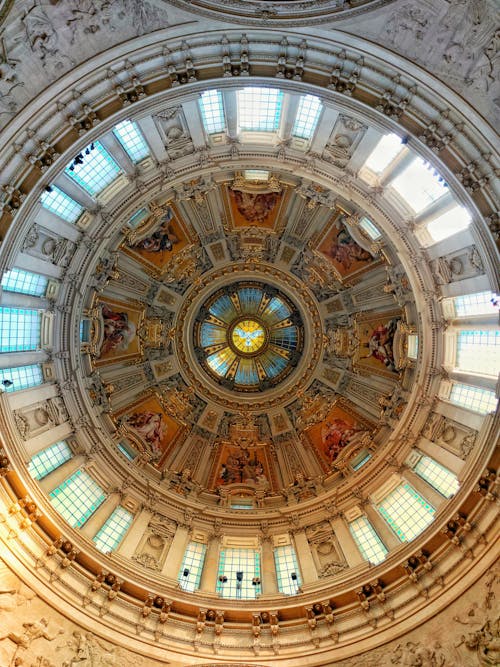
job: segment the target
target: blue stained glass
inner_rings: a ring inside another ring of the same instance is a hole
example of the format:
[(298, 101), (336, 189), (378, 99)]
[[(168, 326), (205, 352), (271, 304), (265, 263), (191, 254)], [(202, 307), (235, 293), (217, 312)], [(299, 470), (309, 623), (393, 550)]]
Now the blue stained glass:
[(242, 312), (246, 314), (256, 314), (259, 312), (259, 308), (262, 297), (262, 292), (260, 289), (252, 288), (241, 288), (238, 292), (238, 296)]
[(226, 336), (227, 332), (225, 328), (219, 326), (211, 323), (204, 322), (201, 328), (200, 339), (202, 346), (205, 347), (223, 343), (226, 341)]
[(275, 324), (289, 317), (291, 313), (290, 309), (280, 298), (274, 297), (268, 304), (264, 310), (261, 316), (265, 317), (269, 324)]
[(238, 369), (235, 375), (235, 382), (239, 384), (246, 385), (252, 385), (257, 384), (259, 380), (257, 368), (254, 360), (242, 358), (239, 362)]
[(224, 322), (228, 324), (235, 318), (239, 315), (236, 309), (234, 304), (228, 295), (224, 294), (217, 299), (210, 307), (210, 312), (216, 317)]

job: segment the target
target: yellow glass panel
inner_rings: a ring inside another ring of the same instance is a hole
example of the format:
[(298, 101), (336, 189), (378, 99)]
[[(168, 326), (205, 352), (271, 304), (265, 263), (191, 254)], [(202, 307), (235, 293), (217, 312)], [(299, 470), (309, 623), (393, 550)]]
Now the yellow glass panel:
[(247, 319), (238, 323), (235, 327), (232, 333), (232, 342), (236, 349), (245, 354), (252, 354), (258, 351), (263, 345), (265, 341), (265, 331), (260, 323), (252, 319)]

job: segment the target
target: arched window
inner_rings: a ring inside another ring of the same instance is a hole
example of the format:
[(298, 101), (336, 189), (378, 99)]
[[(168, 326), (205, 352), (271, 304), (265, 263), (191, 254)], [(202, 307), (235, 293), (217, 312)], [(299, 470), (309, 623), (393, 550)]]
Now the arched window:
[(361, 516), (349, 523), (349, 529), (358, 547), (363, 558), (373, 564), (377, 564), (383, 561), (388, 553), (387, 549), (366, 516)]
[(68, 444), (64, 441), (60, 441), (44, 449), (33, 456), (28, 466), (28, 470), (32, 477), (38, 480), (41, 480), (64, 463), (72, 458), (73, 454)]
[(419, 494), (408, 483), (404, 483), (395, 488), (379, 505), (378, 510), (394, 531), (401, 541), (408, 541), (413, 539), (423, 531), (432, 521), (436, 510)]
[(108, 553), (116, 549), (128, 530), (134, 518), (133, 514), (122, 506), (118, 506), (112, 513), (94, 537), (93, 540), (97, 549), (104, 553)]
[(71, 477), (66, 480), (49, 494), (52, 503), (54, 507), (72, 527), (81, 527), (101, 504), (105, 498), (104, 490), (97, 484), (87, 472), (78, 469)]
[(295, 552), (294, 548), (290, 545), (285, 545), (274, 548), (274, 555), (278, 589), (282, 594), (293, 595), (297, 594), (301, 585), (301, 579)]
[(200, 583), (204, 562), (206, 550), (206, 544), (194, 541), (190, 541), (186, 549), (181, 567), (178, 576), (178, 580), (180, 585), (184, 590), (192, 592), (198, 588)]

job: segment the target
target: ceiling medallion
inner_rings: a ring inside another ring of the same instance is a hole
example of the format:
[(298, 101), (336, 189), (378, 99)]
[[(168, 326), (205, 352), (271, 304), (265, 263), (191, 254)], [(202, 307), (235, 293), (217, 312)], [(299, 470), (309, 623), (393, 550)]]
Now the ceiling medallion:
[(194, 341), (196, 357), (206, 372), (220, 385), (231, 390), (247, 392), (262, 392), (279, 384), (297, 366), (303, 346), (304, 329), (299, 311), (290, 299), (276, 288), (262, 282), (238, 281), (225, 286), (207, 298), (199, 308), (194, 327)]
[(251, 262), (235, 262), (205, 274), (185, 296), (175, 321), (175, 351), (185, 383), (197, 387), (197, 393), (212, 402), (239, 411), (243, 405), (250, 410), (264, 410), (295, 400), (297, 392), (310, 382), (322, 353), (322, 325), (316, 299), (302, 281), (265, 262), (252, 260)]

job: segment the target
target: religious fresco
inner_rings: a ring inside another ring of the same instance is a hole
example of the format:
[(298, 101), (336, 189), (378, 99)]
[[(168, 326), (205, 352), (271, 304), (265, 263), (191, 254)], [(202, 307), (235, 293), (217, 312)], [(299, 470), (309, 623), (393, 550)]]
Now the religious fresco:
[(388, 377), (393, 377), (398, 374), (399, 368), (395, 356), (395, 337), (399, 335), (402, 320), (400, 311), (394, 311), (384, 314), (367, 313), (356, 317), (355, 334), (359, 342), (353, 357), (353, 367), (362, 369)]
[(265, 445), (259, 445), (243, 447), (233, 443), (222, 443), (219, 448), (216, 465), (212, 474), (212, 488), (234, 484), (251, 486), (255, 489), (266, 490), (270, 488), (272, 479)]
[(345, 447), (355, 443), (372, 430), (372, 425), (350, 408), (344, 400), (338, 400), (332, 407), (324, 419), (307, 428), (304, 432), (306, 437), (319, 453), (327, 465), (331, 466)]
[(141, 344), (137, 332), (142, 323), (144, 312), (142, 308), (135, 308), (131, 305), (112, 300), (106, 299), (106, 301), (97, 301), (97, 326), (94, 331), (94, 345), (96, 357), (95, 364), (111, 363), (139, 355), (141, 351)]
[(191, 243), (186, 227), (174, 207), (170, 206), (164, 206), (160, 207), (150, 206), (153, 210), (150, 216), (137, 229), (129, 234), (123, 246), (124, 251), (142, 264), (161, 272), (168, 263), (170, 259)]
[(127, 407), (127, 412), (122, 417), (122, 423), (125, 430), (138, 445), (141, 452), (148, 454), (152, 463), (159, 465), (178, 440), (184, 429), (183, 424), (172, 417), (156, 395), (152, 395), (131, 406)]
[(284, 207), (285, 202), (287, 198), (284, 192), (277, 192), (273, 191), (263, 192), (257, 192), (225, 187), (225, 202), (233, 227), (243, 227), (254, 226), (273, 229), (278, 216)]
[(365, 249), (358, 244), (352, 236), (348, 228), (342, 221), (343, 216), (341, 214), (337, 219), (319, 245), (318, 250), (328, 261), (332, 263), (341, 278), (353, 277), (373, 268), (380, 263), (380, 260), (376, 259)]

